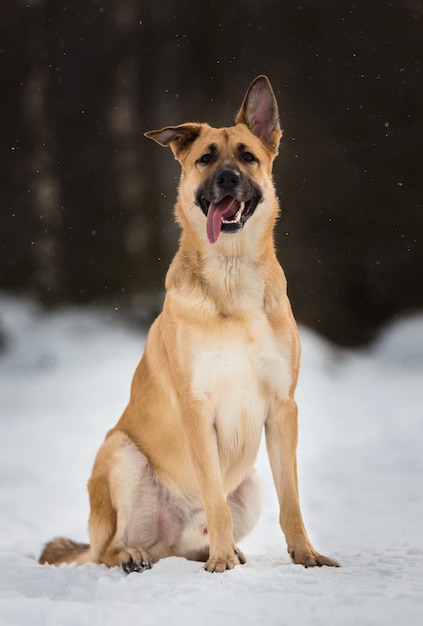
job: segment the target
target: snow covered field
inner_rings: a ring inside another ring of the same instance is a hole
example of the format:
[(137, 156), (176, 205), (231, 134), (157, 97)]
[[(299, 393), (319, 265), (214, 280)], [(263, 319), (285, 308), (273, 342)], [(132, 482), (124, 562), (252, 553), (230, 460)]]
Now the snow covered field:
[(258, 526), (240, 546), (249, 558), (246, 565), (220, 575), (203, 572), (201, 564), (174, 558), (161, 561), (144, 574), (130, 574), (96, 565), (51, 567), (38, 565), (36, 559), (44, 542), (58, 534), (85, 541), (88, 506), (85, 486), (96, 451), (109, 427), (115, 423), (127, 401), (131, 377), (143, 349), (143, 335), (119, 323), (119, 313), (72, 311), (43, 315), (34, 304), (0, 298), (0, 323), (8, 339), (5, 350), (0, 353), (0, 625), (5, 626), (72, 626), (125, 624), (270, 625), (410, 625), (421, 623), (423, 608), (423, 317), (406, 318), (385, 330), (378, 341), (364, 351), (346, 351), (333, 347), (306, 329), (301, 329), (303, 345), (302, 372), (297, 397), (300, 409), (299, 473), (302, 508), (309, 534), (318, 550), (339, 560), (343, 568), (304, 569), (290, 563), (279, 527), (277, 505), (266, 457), (262, 449), (256, 465), (263, 480), (263, 512)]

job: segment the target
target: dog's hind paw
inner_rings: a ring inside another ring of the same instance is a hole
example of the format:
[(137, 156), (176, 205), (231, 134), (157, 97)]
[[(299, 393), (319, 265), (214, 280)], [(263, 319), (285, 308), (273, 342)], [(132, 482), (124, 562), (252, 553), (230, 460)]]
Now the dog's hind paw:
[(148, 561), (144, 560), (139, 563), (134, 562), (132, 558), (131, 559), (121, 564), (122, 569), (128, 574), (134, 572), (142, 573), (144, 571), (152, 568), (152, 564)]
[(141, 573), (147, 570), (152, 568), (152, 564), (149, 559), (147, 555), (141, 550), (137, 548), (128, 548), (120, 552), (119, 557), (120, 565), (125, 572), (129, 574), (129, 573), (136, 572)]

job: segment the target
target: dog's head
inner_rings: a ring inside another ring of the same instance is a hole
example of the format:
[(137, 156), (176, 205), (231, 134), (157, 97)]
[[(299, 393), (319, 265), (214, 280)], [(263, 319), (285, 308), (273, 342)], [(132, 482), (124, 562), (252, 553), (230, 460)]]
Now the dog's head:
[[(221, 233), (235, 235), (251, 220), (251, 227), (268, 224), (270, 217), (276, 217), (277, 205), (271, 177), (272, 166), (282, 134), (280, 127), (276, 100), (270, 83), (265, 76), (258, 76), (249, 87), (233, 127), (214, 129), (207, 124), (189, 123), (148, 132), (146, 136), (153, 139), (163, 146), (170, 146), (176, 158), (183, 167), (176, 214), (183, 227), (194, 229), (201, 239), (207, 239), (211, 244), (216, 243)], [(265, 213), (262, 220), (255, 215), (260, 212)]]

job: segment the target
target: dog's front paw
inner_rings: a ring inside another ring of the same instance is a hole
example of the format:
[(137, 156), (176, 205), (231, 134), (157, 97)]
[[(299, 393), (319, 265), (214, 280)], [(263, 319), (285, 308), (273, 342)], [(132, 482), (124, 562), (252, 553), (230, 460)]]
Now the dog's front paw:
[(125, 572), (128, 573), (136, 572), (141, 573), (147, 570), (152, 568), (152, 564), (147, 554), (139, 548), (128, 547), (121, 551), (119, 555), (119, 559), (120, 565)]
[(302, 565), (307, 568), (312, 567), (320, 567), (324, 566), (339, 567), (341, 566), (334, 560), (325, 556), (321, 555), (313, 550), (305, 552), (301, 551), (291, 551), (290, 555), (294, 563)]
[(222, 558), (211, 558), (205, 563), (204, 569), (209, 572), (221, 573), (227, 570), (231, 570), (239, 563), (238, 559), (234, 553), (234, 557)]
[(246, 563), (246, 559), (242, 551), (237, 548), (235, 548), (232, 555), (230, 555), (223, 557), (210, 557), (206, 563), (204, 569), (210, 572), (221, 573), (227, 570), (231, 570), (237, 565)]

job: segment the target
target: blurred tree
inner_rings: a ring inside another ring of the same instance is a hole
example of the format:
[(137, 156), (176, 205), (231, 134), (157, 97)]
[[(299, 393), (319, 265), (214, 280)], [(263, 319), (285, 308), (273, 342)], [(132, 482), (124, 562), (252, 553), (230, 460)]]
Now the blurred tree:
[(47, 47), (48, 43), (46, 28), (46, 0), (35, 0), (27, 6), (22, 19), (23, 40), (25, 48), (26, 72), (22, 77), (23, 81), (21, 94), (22, 129), (28, 140), (26, 178), (28, 189), (28, 208), (33, 213), (34, 231), (30, 242), (31, 290), (45, 303), (58, 302), (65, 294), (62, 255), (62, 216), (60, 202), (60, 181), (57, 174), (55, 154), (55, 131), (52, 121), (53, 117), (49, 91), (50, 83), (49, 58)]

